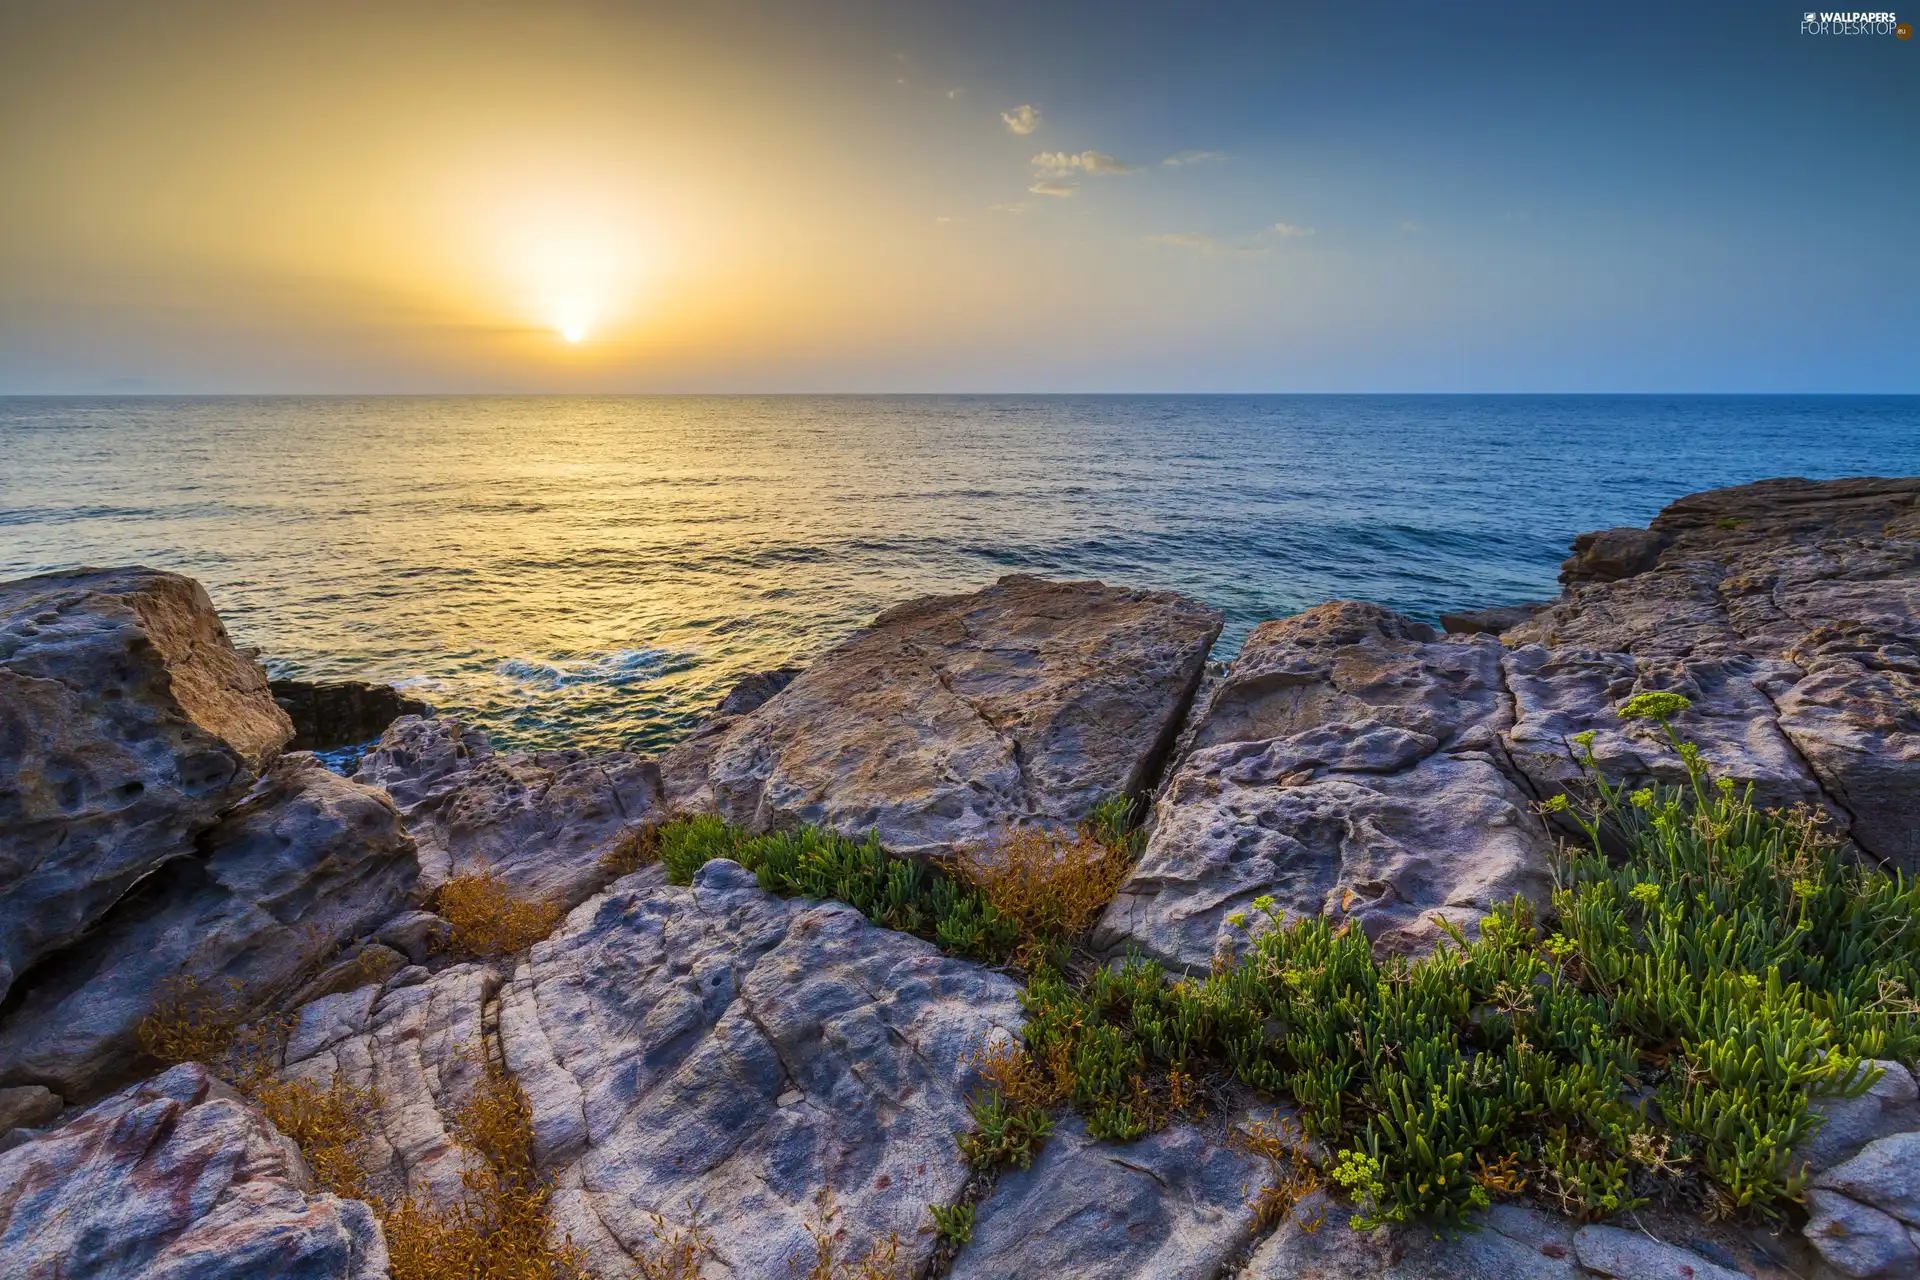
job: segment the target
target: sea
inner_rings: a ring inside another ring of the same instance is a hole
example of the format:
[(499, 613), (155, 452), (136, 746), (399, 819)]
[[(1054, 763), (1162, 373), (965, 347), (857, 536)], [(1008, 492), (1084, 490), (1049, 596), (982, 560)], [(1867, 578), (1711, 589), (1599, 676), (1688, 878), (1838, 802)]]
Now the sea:
[(1518, 396), (932, 396), (0, 398), (0, 579), (86, 565), (143, 564), (191, 575), (205, 584), (238, 644), (256, 648), (274, 676), (385, 681), (482, 726), (505, 747), (659, 748), (686, 732), (743, 674), (809, 660), (895, 602), (980, 588), (1012, 572), (1175, 590), (1225, 611), (1216, 658), (1229, 658), (1252, 626), (1338, 597), (1370, 600), (1430, 621), (1443, 611), (1550, 598), (1571, 537), (1584, 530), (1644, 523), (1685, 493), (1773, 476), (1920, 475), (1920, 397)]

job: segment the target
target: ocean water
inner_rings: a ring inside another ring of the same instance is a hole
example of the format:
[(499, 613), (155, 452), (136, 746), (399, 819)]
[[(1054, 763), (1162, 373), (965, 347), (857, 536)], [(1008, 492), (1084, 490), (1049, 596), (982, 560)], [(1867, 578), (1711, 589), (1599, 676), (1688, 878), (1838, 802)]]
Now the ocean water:
[(275, 675), (392, 681), (520, 746), (659, 747), (685, 732), (741, 674), (807, 658), (893, 603), (924, 593), (968, 591), (1016, 570), (1175, 589), (1223, 609), (1229, 621), (1216, 656), (1230, 656), (1252, 624), (1337, 597), (1369, 599), (1429, 620), (1443, 610), (1549, 597), (1575, 532), (1646, 521), (1680, 494), (1767, 477), (1920, 473), (1920, 398), (1660, 397), (924, 397), (0, 399), (0, 578), (74, 566), (144, 563), (200, 578), (240, 644), (258, 647)]

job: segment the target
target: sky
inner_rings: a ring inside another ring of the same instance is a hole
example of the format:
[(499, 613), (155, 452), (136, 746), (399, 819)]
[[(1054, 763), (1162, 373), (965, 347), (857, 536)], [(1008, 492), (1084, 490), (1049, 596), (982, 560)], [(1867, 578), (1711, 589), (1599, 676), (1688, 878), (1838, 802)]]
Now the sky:
[(679, 4), (8, 0), (0, 6), (0, 394), (216, 392), (1341, 392), (1920, 392), (1920, 39), (1801, 34), (1802, 10), (1777, 3), (1549, 4), (702, 3)]

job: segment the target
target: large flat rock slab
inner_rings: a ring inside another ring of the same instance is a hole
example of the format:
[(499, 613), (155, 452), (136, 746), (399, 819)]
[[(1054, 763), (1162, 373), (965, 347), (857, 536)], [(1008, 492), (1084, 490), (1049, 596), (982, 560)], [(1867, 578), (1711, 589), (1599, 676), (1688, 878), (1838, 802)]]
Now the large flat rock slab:
[(354, 780), (387, 791), (401, 809), (406, 827), (418, 842), (424, 885), (434, 889), (454, 875), (487, 871), (496, 874), (519, 896), (573, 907), (609, 881), (600, 861), (624, 832), (657, 815), (663, 794), (656, 764), (625, 752), (495, 752), (485, 734), (452, 717), (426, 718), (409, 715), (396, 720), (361, 760)]
[[(1552, 650), (1560, 667), (1614, 665), (1617, 678), (1581, 676), (1592, 689), (1514, 687), (1522, 706), (1514, 749), (1551, 773), (1552, 740), (1574, 727), (1604, 727), (1615, 702), (1642, 688), (1672, 688), (1696, 700), (1696, 709), (1675, 726), (1701, 744), (1717, 773), (1753, 783), (1768, 803), (1810, 800), (1828, 809), (1862, 850), (1910, 873), (1920, 865), (1920, 478), (1833, 481), (1773, 480), (1681, 498), (1656, 517), (1633, 555), (1607, 553), (1593, 542), (1568, 561), (1563, 599), (1503, 636), (1524, 654), (1531, 645)], [(1614, 739), (1597, 745), (1646, 776), (1670, 777), (1678, 761), (1661, 761), (1661, 743), (1614, 723)], [(1559, 723), (1542, 722), (1537, 709), (1551, 703)]]
[(968, 1178), (955, 1135), (970, 1126), (965, 1100), (977, 1081), (968, 1058), (988, 1037), (1017, 1035), (1022, 1016), (1011, 980), (941, 954), (928, 943), (871, 925), (850, 907), (771, 897), (740, 866), (718, 860), (707, 864), (687, 889), (666, 886), (655, 868), (627, 878), (576, 910), (560, 933), (533, 948), (501, 996), (500, 1030), (505, 1059), (533, 1104), (536, 1157), (559, 1176), (555, 1221), (609, 1274), (624, 1274), (652, 1238), (654, 1212), (683, 1225), (692, 1210), (712, 1232), (720, 1253), (703, 1274), (743, 1279), (803, 1273), (815, 1257), (806, 1224), (820, 1222), (817, 1195), (832, 1192), (843, 1257), (855, 1257), (894, 1232), (910, 1271), (931, 1257), (927, 1206), (953, 1202)]
[(1266, 896), (1283, 919), (1325, 915), (1356, 921), (1381, 948), (1410, 952), (1428, 949), (1443, 936), (1438, 920), (1471, 930), (1492, 905), (1520, 894), (1544, 902), (1551, 890), (1552, 841), (1504, 756), (1499, 737), (1512, 724), (1511, 702), (1501, 685), (1501, 645), (1485, 636), (1439, 639), (1430, 628), (1373, 605), (1340, 601), (1256, 629), (1212, 697), (1187, 754), (1158, 802), (1146, 853), (1096, 930), (1095, 944), (1111, 951), (1135, 950), (1186, 971), (1205, 972), (1216, 953), (1238, 954), (1249, 935), (1231, 921)]
[(139, 879), (167, 860), (192, 853), (194, 839), (247, 792), (260, 768), (294, 735), (291, 723), (269, 694), (264, 670), (234, 649), (205, 591), (191, 579), (140, 567), (44, 575), (0, 584), (0, 999), (35, 962), (75, 940)]
[(212, 1003), (231, 1003), (243, 1014), (286, 998), (339, 945), (364, 934), (413, 903), (419, 873), (413, 845), (386, 795), (331, 774), (306, 752), (279, 757), (252, 793), (202, 836), (195, 856), (172, 859), (108, 913), (80, 945), (37, 967), (0, 1018), (0, 1084), (44, 1084), (71, 1099), (85, 1100), (121, 1083), (140, 1068), (135, 1027), (158, 1003), (185, 993), (184, 983)]
[(259, 1114), (193, 1064), (186, 1064), (102, 1101), (61, 1127), (0, 1153), (0, 1258), (7, 1276), (27, 1280), (381, 1280), (388, 1275), (386, 1246), (368, 1205), (315, 1192), (297, 1149)]
[(1147, 792), (1163, 768), (1222, 623), (1222, 614), (1172, 594), (1012, 575), (980, 593), (922, 599), (894, 608), (815, 662), (776, 697), (742, 720), (713, 748), (708, 769), (713, 802), (722, 817), (760, 830), (814, 822), (856, 837), (874, 830), (889, 850), (932, 856), (985, 842), (1014, 822), (1077, 823), (1105, 797)]

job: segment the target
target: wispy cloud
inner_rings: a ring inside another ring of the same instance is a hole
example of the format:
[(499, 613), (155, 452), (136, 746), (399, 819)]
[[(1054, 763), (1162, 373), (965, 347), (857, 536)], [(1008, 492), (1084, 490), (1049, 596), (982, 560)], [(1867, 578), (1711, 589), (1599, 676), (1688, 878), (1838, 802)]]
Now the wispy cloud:
[(1027, 202), (996, 203), (989, 207), (990, 211), (1012, 214), (1020, 214), (1026, 212), (1032, 206)]
[(1227, 158), (1227, 153), (1211, 150), (1185, 150), (1168, 157), (1161, 162), (1164, 166), (1177, 167), (1220, 161)]
[(1029, 192), (1036, 195), (1064, 198), (1074, 196), (1077, 190), (1075, 186), (1042, 180), (1034, 183), (1028, 188)]
[(1229, 255), (1238, 256), (1266, 256), (1268, 250), (1263, 247), (1223, 243), (1210, 236), (1201, 233), (1185, 232), (1159, 234), (1146, 237), (1149, 242), (1193, 250), (1207, 256)]
[(1010, 111), (1001, 112), (1001, 117), (1008, 130), (1014, 134), (1024, 136), (1035, 133), (1042, 123), (1042, 114), (1039, 109), (1030, 104), (1023, 104)]
[(1399, 228), (1401, 232), (1411, 234), (1420, 233), (1423, 229), (1421, 225), (1417, 222), (1412, 220), (1406, 220), (1401, 223)]
[(1283, 238), (1300, 238), (1309, 237), (1315, 234), (1315, 228), (1278, 221), (1271, 228), (1272, 233)]
[(1047, 175), (1059, 176), (1080, 172), (1092, 175), (1121, 175), (1137, 172), (1141, 166), (1124, 162), (1112, 156), (1092, 150), (1087, 150), (1079, 153), (1043, 152), (1033, 157), (1031, 162), (1036, 169)]

